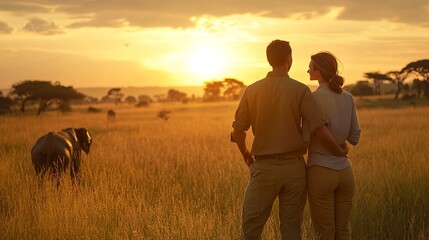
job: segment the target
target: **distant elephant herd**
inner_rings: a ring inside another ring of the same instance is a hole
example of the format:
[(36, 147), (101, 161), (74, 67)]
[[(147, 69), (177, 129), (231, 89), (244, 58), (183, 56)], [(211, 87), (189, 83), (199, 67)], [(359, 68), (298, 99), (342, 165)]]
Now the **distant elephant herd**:
[(31, 153), (32, 160), (36, 173), (41, 181), (43, 181), (47, 175), (52, 178), (57, 180), (57, 185), (59, 185), (59, 181), (62, 174), (68, 169), (70, 169), (70, 173), (73, 184), (79, 183), (79, 174), (81, 162), (81, 153), (82, 149), (87, 155), (89, 153), (92, 142), (92, 137), (89, 131), (84, 128), (68, 128), (60, 131), (49, 132), (38, 139), (32, 148)]

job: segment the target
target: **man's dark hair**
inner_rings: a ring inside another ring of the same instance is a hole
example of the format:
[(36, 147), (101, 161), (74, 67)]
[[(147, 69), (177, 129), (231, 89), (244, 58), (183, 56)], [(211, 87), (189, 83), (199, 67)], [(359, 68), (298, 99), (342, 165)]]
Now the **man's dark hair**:
[(267, 59), (269, 63), (272, 67), (279, 67), (283, 65), (287, 61), (288, 57), (292, 52), (289, 42), (277, 39), (277, 40), (272, 41), (267, 47), (266, 52)]

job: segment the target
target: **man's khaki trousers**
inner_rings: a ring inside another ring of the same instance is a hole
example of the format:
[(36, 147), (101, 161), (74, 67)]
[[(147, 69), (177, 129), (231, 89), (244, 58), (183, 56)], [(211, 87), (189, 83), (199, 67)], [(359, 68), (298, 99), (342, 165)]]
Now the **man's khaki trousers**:
[(243, 239), (260, 239), (264, 226), (270, 215), (273, 203), (278, 196), (279, 198), (279, 212), (281, 224), (281, 229), (282, 239), (301, 239), (301, 227), (304, 209), (306, 201), (306, 166), (303, 158), (288, 159), (276, 158), (271, 158), (257, 159), (255, 163), (250, 166), (250, 180), (246, 192), (243, 206), (242, 221)]
[(351, 166), (341, 170), (334, 170), (319, 166), (310, 166), (307, 171), (307, 183), (309, 204), (312, 222), (315, 231), (316, 239), (325, 240), (347, 240), (351, 238), (349, 223), (349, 219), (351, 210), (355, 184), (353, 172)]

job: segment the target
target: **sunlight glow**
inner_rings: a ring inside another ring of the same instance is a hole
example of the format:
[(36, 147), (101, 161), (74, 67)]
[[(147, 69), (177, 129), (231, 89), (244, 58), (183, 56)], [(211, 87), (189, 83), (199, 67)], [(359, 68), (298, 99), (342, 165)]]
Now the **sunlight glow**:
[(219, 49), (204, 47), (206, 48), (201, 48), (197, 49), (192, 53), (190, 55), (188, 59), (188, 67), (190, 72), (195, 75), (202, 78), (214, 78), (218, 76), (224, 70), (225, 62), (225, 57)]

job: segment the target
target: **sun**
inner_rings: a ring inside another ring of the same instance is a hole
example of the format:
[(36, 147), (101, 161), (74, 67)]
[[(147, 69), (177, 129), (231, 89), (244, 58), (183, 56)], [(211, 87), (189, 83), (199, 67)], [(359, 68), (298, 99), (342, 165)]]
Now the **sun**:
[(198, 77), (206, 79), (222, 77), (221, 76), (225, 66), (226, 59), (221, 50), (219, 49), (205, 47), (203, 48), (199, 48), (195, 50), (189, 55), (188, 62), (188, 67), (190, 72), (194, 75)]

